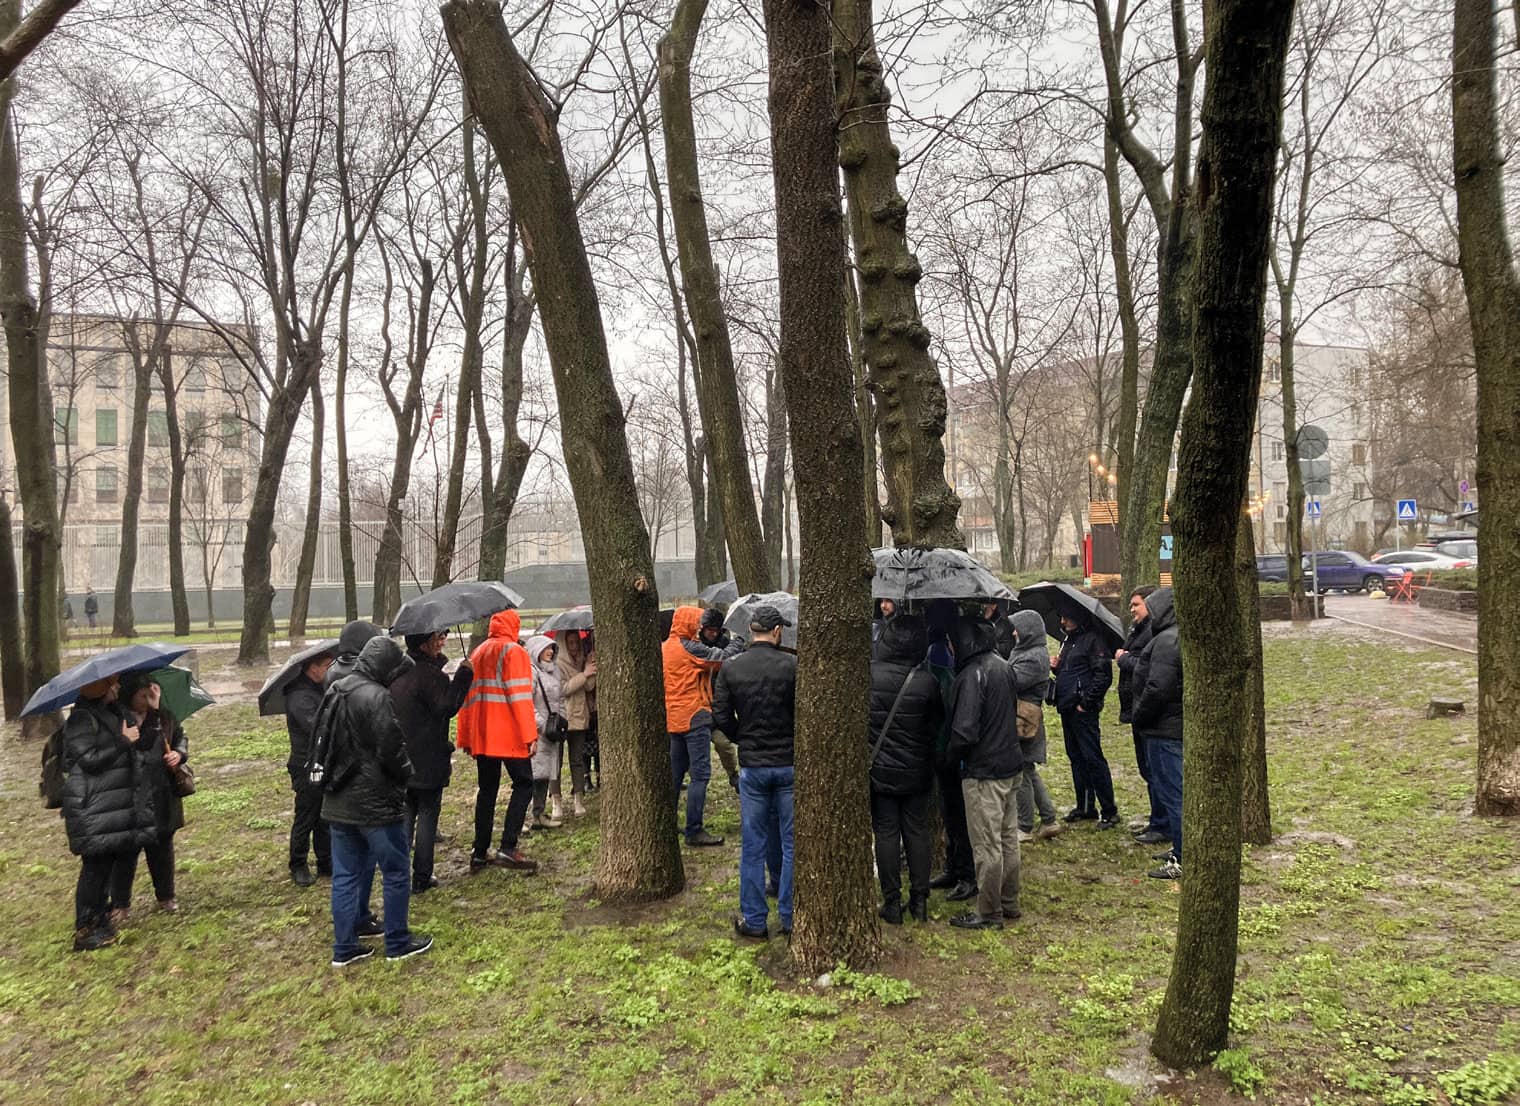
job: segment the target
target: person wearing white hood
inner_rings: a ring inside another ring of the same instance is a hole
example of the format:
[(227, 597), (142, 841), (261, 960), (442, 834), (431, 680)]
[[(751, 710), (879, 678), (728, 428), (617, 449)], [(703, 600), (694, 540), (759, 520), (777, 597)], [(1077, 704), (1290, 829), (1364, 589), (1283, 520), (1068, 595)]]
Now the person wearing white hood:
[(533, 703), (539, 738), (532, 760), (533, 779), (532, 824), (534, 829), (560, 827), (562, 823), (560, 784), (564, 740), (568, 731), (565, 698), (556, 661), (558, 646), (551, 637), (541, 635), (530, 638), (526, 647), (534, 667)]

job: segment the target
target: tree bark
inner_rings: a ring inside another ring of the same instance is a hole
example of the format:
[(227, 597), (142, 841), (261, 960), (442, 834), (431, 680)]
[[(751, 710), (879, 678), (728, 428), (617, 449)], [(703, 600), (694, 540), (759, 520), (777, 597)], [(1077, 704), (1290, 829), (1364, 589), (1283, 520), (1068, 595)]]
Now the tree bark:
[(26, 682), (17, 568), (14, 549), (12, 512), (9, 501), (0, 494), (0, 702), (3, 706), (3, 717), (10, 720), (18, 717), (26, 699), (25, 686)]
[[(809, 975), (841, 963), (861, 967), (879, 954), (869, 816), (866, 719), (860, 708), (868, 689), (871, 560), (859, 500), (863, 469), (846, 337), (845, 256), (835, 164), (836, 112), (828, 60), (832, 35), (827, 7), (809, 0), (765, 0), (764, 13), (769, 61), (769, 111), (776, 198), (781, 337), (779, 363), (788, 396), (808, 395), (808, 403), (791, 405), (789, 417), (802, 550), (796, 728), (794, 960)], [(931, 509), (909, 515), (922, 524), (911, 536), (953, 538), (954, 497), (935, 499), (929, 484), (915, 489)], [(921, 417), (911, 404), (924, 397), (907, 388), (888, 393), (894, 440), (912, 435), (902, 423)]]
[(1136, 433), (1139, 410), (1139, 380), (1140, 346), (1136, 301), (1129, 257), (1128, 226), (1119, 174), (1119, 151), (1111, 136), (1104, 135), (1104, 172), (1108, 206), (1111, 258), (1114, 272), (1117, 306), (1121, 329), (1121, 372), (1116, 451), (1118, 472), (1116, 493), (1119, 516), (1118, 524), (1121, 535), (1125, 529), (1131, 472), (1134, 466)]
[(1476, 476), (1481, 502), (1479, 542), (1483, 555), (1479, 563), (1479, 721), (1476, 808), (1480, 815), (1520, 816), (1520, 598), (1513, 585), (1520, 568), (1520, 283), (1507, 234), (1503, 151), (1500, 143), (1495, 70), (1497, 27), (1490, 0), (1456, 0), (1453, 41), (1453, 152), (1460, 262), (1472, 328), (1477, 381), (1478, 450)]
[(613, 380), (597, 295), (552, 107), (516, 48), (494, 0), (447, 0), (441, 10), (445, 30), (464, 82), (467, 97), (498, 155), (530, 265), (559, 404), (564, 452), (585, 543), (600, 655), (598, 694), (607, 782), (602, 814), (619, 832), (601, 835), (595, 881), (598, 897), (621, 900), (663, 897), (679, 891), (685, 879), (671, 812), (670, 765), (658, 642), (658, 594), (626, 438), (624, 411)]
[(787, 507), (786, 481), (788, 439), (785, 392), (779, 372), (773, 367), (767, 377), (767, 442), (762, 494), (762, 513), (768, 562), (778, 586), (790, 581), (789, 513)]
[(339, 304), (335, 393), (336, 452), (339, 554), (343, 578), (345, 621), (355, 621), (358, 617), (357, 571), (353, 543), (353, 517), (346, 421), (347, 378), (350, 361), (350, 327), (353, 278), (353, 267), (350, 263), (343, 276)]
[(1263, 308), (1273, 205), (1273, 187), (1293, 0), (1214, 0), (1210, 12), (1197, 193), (1199, 239), (1194, 382), (1184, 419), (1174, 511), (1176, 598), (1185, 676), (1184, 844), (1178, 933), (1169, 982), (1152, 1044), (1155, 1055), (1173, 1067), (1201, 1066), (1226, 1046), (1237, 958), (1240, 857), (1243, 727), (1248, 705), (1250, 654), (1234, 564), (1247, 490), (1264, 339)]
[[(173, 355), (166, 342), (160, 345), (157, 361), (165, 402), (165, 417), (170, 453), (170, 482), (167, 526), (169, 578), (175, 637), (190, 634), (190, 616), (184, 571), (183, 538), (184, 490), (187, 466), (185, 445), (178, 417), (177, 390), (174, 384)], [(167, 338), (167, 328), (160, 324), (155, 328), (157, 333)]]
[(1250, 518), (1240, 521), (1236, 550), (1236, 582), (1246, 647), (1247, 684), (1243, 690), (1246, 708), (1243, 720), (1241, 831), (1243, 841), (1258, 845), (1271, 843), (1272, 833), (1269, 793), (1264, 669), (1259, 586), (1253, 529)]
[(523, 393), (524, 350), (531, 331), (534, 312), (533, 299), (525, 292), (520, 264), (509, 256), (508, 267), (510, 275), (504, 325), (502, 361), (502, 401), (503, 449), (494, 476), (490, 471), (491, 459), (482, 397), (476, 413), (483, 440), (483, 513), (479, 560), (479, 579), (497, 581), (504, 577), (507, 549), (508, 527), (524, 474), (534, 449), (520, 436), (517, 426)]
[(326, 482), (323, 464), (325, 414), (320, 378), (313, 381), (310, 393), (312, 437), (309, 465), (308, 497), (296, 577), (292, 591), (288, 636), (293, 641), (303, 638), (306, 633), (315, 563), (320, 534), (322, 498)]
[(154, 377), (152, 360), (158, 353), (158, 343), (154, 340), (145, 351), (135, 320), (122, 323), (123, 334), (133, 365), (133, 397), (126, 479), (122, 502), (121, 537), (113, 598), (112, 633), (115, 637), (136, 637), (132, 597), (139, 542), (138, 527), (139, 511), (143, 496), (143, 479), (148, 417)]
[(885, 544), (882, 515), (877, 476), (876, 420), (874, 399), (870, 390), (861, 325), (860, 298), (853, 271), (846, 268), (845, 285), (850, 358), (854, 385), (854, 400), (862, 450), (863, 474), (862, 494), (868, 544), (875, 549)]
[(883, 516), (897, 545), (964, 548), (964, 538), (958, 526), (959, 499), (946, 483), (943, 441), (948, 410), (943, 383), (929, 350), (932, 336), (920, 317), (915, 290), (923, 271), (906, 238), (907, 203), (898, 190), (899, 149), (893, 144), (888, 124), (889, 96), (875, 42), (871, 0), (832, 0), (834, 77), (838, 101), (838, 161), (844, 170), (851, 233), (860, 280), (861, 325), (870, 389), (879, 405), (876, 414), (888, 500)]
[(724, 311), (702, 195), (690, 87), (690, 63), (708, 0), (678, 0), (669, 32), (659, 42), (659, 87), (672, 220), (687, 306), (696, 344), (694, 375), (703, 421), (703, 435), (721, 496), (724, 530), (734, 576), (741, 593), (774, 590), (744, 443), (743, 418), (727, 320)]
[(23, 20), (19, 20), (19, 7), (17, 21), (8, 23), (12, 28), (0, 42), (0, 80), (7, 79), (41, 42), (51, 33), (66, 14), (79, 4), (81, 0), (39, 0)]

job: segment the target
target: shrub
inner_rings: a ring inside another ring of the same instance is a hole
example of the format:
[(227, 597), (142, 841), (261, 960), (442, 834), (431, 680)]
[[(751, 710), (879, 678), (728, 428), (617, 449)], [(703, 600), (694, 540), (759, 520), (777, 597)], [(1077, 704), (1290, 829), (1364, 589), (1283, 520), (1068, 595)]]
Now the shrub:
[(1460, 591), (1478, 591), (1477, 574), (1476, 569), (1454, 569), (1435, 572), (1431, 578), (1430, 586), (1444, 589)]
[(1041, 582), (1066, 583), (1078, 587), (1083, 586), (1084, 578), (1080, 569), (1057, 568), (1039, 569), (1016, 573), (997, 573), (998, 577), (1012, 589), (1016, 591), (1026, 586)]

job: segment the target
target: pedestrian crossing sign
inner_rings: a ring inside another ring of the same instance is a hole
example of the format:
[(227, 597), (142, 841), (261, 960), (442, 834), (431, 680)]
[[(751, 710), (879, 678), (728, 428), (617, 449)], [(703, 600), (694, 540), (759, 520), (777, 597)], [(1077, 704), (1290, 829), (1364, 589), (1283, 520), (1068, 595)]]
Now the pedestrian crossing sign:
[(1306, 502), (1306, 510), (1307, 518), (1311, 520), (1319, 520), (1322, 516), (1322, 511), (1321, 502), (1316, 499), (1311, 499)]
[(1415, 499), (1400, 499), (1397, 504), (1397, 519), (1400, 523), (1417, 521), (1417, 504)]

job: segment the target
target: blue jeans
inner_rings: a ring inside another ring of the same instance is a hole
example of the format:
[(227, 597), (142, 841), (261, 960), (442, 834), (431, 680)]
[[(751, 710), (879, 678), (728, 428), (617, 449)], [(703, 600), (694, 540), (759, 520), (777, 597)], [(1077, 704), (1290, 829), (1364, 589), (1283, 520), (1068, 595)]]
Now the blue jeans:
[(1166, 833), (1167, 827), (1166, 816), (1156, 793), (1146, 747), (1148, 739), (1139, 735), (1133, 735), (1138, 770), (1146, 786), (1149, 803), (1149, 814), (1146, 826), (1146, 831), (1155, 830)]
[(681, 784), (689, 770), (690, 778), (687, 793), (685, 835), (688, 840), (703, 830), (706, 792), (711, 773), (711, 726), (702, 723), (683, 733), (670, 733), (670, 743), (674, 800), (678, 803)]
[(793, 870), (793, 799), (794, 769), (790, 766), (780, 767), (741, 767), (739, 782), (741, 803), (742, 841), (740, 863), (740, 912), (745, 925), (754, 929), (765, 928), (768, 915), (768, 905), (765, 893), (766, 865), (773, 821), (779, 825), (781, 858), (779, 881), (778, 912), (782, 929), (790, 929), (792, 924)]
[(365, 827), (330, 822), (333, 868), (331, 906), (334, 928), (334, 960), (359, 950), (356, 929), (362, 917), (361, 899), (376, 865), (382, 874), (386, 952), (390, 954), (403, 952), (411, 939), (408, 923), (410, 888), (410, 857), (406, 822), (402, 820), (379, 826)]
[(1154, 738), (1147, 740), (1147, 762), (1152, 775), (1152, 783), (1166, 818), (1165, 831), (1171, 836), (1176, 857), (1180, 862), (1182, 855), (1183, 750), (1183, 741)]

